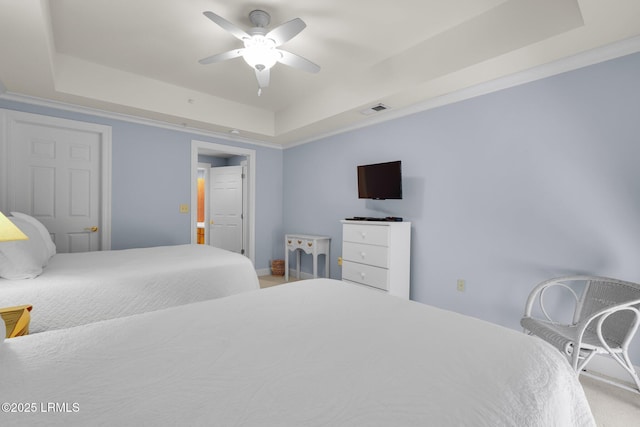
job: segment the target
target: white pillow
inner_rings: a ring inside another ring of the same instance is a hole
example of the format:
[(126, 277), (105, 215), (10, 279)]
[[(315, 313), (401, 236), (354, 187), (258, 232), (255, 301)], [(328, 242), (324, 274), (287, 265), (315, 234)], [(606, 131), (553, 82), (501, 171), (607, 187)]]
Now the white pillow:
[(49, 259), (49, 253), (39, 231), (29, 222), (17, 217), (11, 217), (10, 220), (30, 239), (16, 241), (0, 242), (0, 276), (8, 280), (34, 278), (41, 274)]
[(10, 212), (13, 217), (24, 219), (36, 227), (45, 243), (47, 249), (50, 257), (56, 254), (56, 247), (47, 228), (37, 219), (29, 215), (23, 213), (17, 212)]

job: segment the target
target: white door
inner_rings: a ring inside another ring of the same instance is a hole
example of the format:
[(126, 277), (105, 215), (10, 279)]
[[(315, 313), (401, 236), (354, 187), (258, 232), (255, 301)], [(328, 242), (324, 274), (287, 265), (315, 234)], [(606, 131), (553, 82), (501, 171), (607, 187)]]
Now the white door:
[(211, 167), (210, 174), (210, 187), (209, 210), (210, 216), (209, 245), (239, 253), (244, 253), (243, 246), (243, 221), (242, 217), (243, 207), (243, 182), (242, 166)]
[[(9, 186), (8, 193), (8, 207), (10, 211), (20, 211), (34, 216), (44, 224), (52, 235), (58, 253), (77, 252), (100, 250), (101, 246), (101, 133), (68, 127), (26, 120), (15, 120), (9, 128), (8, 137), (9, 162), (8, 169)], [(74, 122), (64, 121), (66, 125)]]

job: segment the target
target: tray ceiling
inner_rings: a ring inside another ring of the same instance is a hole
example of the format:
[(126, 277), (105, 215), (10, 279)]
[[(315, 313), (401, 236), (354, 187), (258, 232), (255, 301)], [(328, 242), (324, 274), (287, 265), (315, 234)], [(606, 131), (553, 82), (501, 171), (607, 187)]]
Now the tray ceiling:
[[(640, 3), (636, 0), (407, 0), (395, 2), (363, 0), (247, 1), (193, 0), (184, 3), (173, 0), (23, 0), (0, 2), (0, 88), (4, 87), (7, 94), (16, 94), (142, 117), (225, 134), (236, 128), (243, 138), (284, 145), (292, 144), (377, 120), (360, 112), (381, 102), (392, 110), (402, 111), (436, 98), (640, 35)], [(259, 7), (271, 14), (271, 28), (299, 16), (308, 27), (281, 48), (305, 57), (323, 67), (318, 74), (310, 74), (278, 64), (271, 71), (271, 85), (258, 96), (254, 71), (240, 58), (216, 64), (200, 65), (198, 59), (240, 47), (242, 43), (201, 14), (210, 10), (242, 28), (249, 28), (248, 12)]]

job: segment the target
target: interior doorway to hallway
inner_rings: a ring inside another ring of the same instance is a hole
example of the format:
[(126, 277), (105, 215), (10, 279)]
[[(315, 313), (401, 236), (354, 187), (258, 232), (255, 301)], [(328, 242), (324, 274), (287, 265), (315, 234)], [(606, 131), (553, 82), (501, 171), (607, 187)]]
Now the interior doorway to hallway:
[(206, 244), (242, 254), (246, 252), (246, 225), (244, 220), (247, 216), (245, 210), (247, 203), (244, 197), (246, 193), (246, 161), (244, 156), (207, 158), (199, 155), (198, 177), (197, 236), (197, 244)]
[(191, 174), (192, 191), (191, 204), (191, 242), (211, 245), (243, 254), (255, 262), (255, 151), (236, 147), (193, 140), (192, 145)]

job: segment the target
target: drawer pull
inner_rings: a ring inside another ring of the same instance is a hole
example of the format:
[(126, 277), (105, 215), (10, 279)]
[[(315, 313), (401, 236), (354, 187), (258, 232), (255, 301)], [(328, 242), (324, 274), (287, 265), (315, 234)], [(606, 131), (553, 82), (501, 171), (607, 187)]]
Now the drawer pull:
[(363, 260), (364, 258), (365, 260), (366, 254), (365, 252), (361, 252), (361, 254), (360, 254)]
[(297, 243), (300, 244), (303, 242), (300, 240), (298, 240)]
[(363, 280), (365, 277), (365, 273), (363, 272), (361, 272), (360, 275)]
[(363, 239), (366, 238), (366, 232), (361, 232), (361, 235)]
[(307, 242), (308, 247), (312, 247), (312, 242)]
[(292, 240), (289, 240), (287, 241), (289, 245), (290, 244), (292, 243)]

